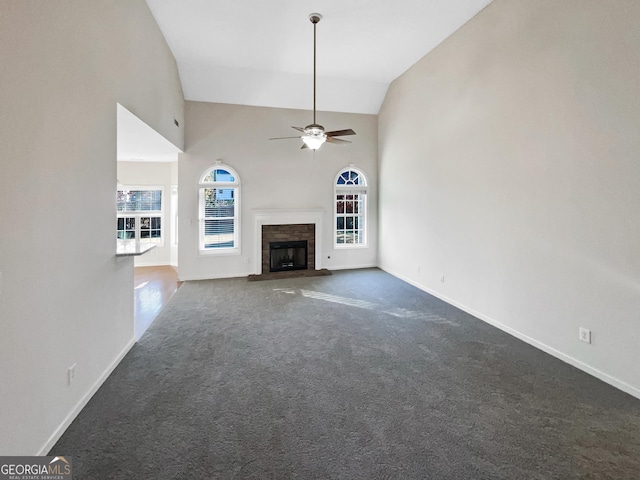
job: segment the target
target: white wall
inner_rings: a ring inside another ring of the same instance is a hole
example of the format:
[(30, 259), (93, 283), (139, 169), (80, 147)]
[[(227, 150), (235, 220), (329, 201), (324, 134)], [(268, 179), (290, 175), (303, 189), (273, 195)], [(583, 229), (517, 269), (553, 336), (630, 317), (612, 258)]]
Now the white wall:
[[(379, 114), (380, 236), (380, 267), (473, 313), (640, 398), (640, 246), (640, 157), (640, 98), (637, 87), (640, 76), (640, 3), (635, 1), (587, 2), (579, 0), (497, 0), (392, 84)], [(578, 341), (579, 326), (592, 329), (592, 345)]]
[(172, 190), (170, 191), (171, 197), (171, 207), (169, 214), (171, 219), (170, 221), (171, 231), (168, 237), (167, 237), (170, 243), (170, 255), (169, 264), (175, 267), (178, 267), (178, 243), (179, 239), (178, 212), (179, 197), (178, 186), (178, 162), (171, 162), (171, 174), (170, 172), (171, 186)]
[(121, 184), (125, 186), (150, 187), (163, 187), (163, 212), (162, 219), (164, 242), (149, 252), (135, 258), (134, 266), (151, 266), (176, 264), (176, 258), (172, 258), (172, 250), (174, 254), (177, 247), (173, 242), (172, 233), (174, 229), (175, 217), (171, 215), (174, 199), (171, 194), (171, 185), (177, 185), (177, 162), (123, 161), (117, 161), (117, 177)]
[[(176, 64), (144, 0), (121, 0), (102, 2), (60, 0), (53, 2), (15, 1), (2, 3), (0, 18), (0, 137), (0, 271), (2, 275), (0, 298), (0, 455), (44, 454), (133, 342), (133, 260), (116, 258), (114, 233), (116, 173), (116, 102), (120, 103), (181, 149), (184, 132), (173, 124), (174, 117), (183, 125), (184, 104)], [(67, 386), (67, 368), (76, 363), (76, 382)]]
[[(305, 126), (312, 122), (312, 112), (307, 111), (193, 102), (186, 102), (185, 153), (180, 155), (179, 165), (180, 229), (178, 275), (182, 280), (240, 276), (255, 273), (255, 247), (256, 238), (253, 210), (274, 209), (324, 209), (322, 238), (322, 267), (332, 269), (372, 266), (377, 264), (377, 116), (369, 115), (318, 112), (317, 119), (328, 130), (353, 128), (358, 134), (347, 139), (354, 141), (348, 146), (324, 145), (315, 154), (308, 150), (300, 150), (301, 141), (297, 139), (269, 141), (270, 137), (296, 136), (296, 131), (289, 126)], [(207, 167), (213, 166), (217, 159), (236, 170), (241, 180), (241, 255), (223, 257), (198, 254), (198, 180)], [(370, 184), (369, 199), (370, 238), (367, 248), (351, 249), (333, 249), (333, 183), (338, 172), (352, 163), (364, 171)]]

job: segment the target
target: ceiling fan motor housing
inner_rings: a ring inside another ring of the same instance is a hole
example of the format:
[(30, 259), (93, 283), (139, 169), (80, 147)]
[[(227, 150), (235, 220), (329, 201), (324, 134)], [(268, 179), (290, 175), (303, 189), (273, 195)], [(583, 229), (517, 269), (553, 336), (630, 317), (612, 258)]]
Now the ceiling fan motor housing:
[(307, 135), (319, 136), (324, 135), (325, 130), (323, 126), (318, 124), (313, 124), (307, 125), (304, 130)]

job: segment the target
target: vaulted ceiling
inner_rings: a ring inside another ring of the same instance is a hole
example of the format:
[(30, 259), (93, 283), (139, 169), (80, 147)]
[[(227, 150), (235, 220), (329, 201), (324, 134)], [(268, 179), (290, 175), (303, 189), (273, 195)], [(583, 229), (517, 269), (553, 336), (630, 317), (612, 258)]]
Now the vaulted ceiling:
[(320, 13), (323, 17), (317, 27), (317, 110), (377, 114), (390, 83), (485, 7), (490, 0), (272, 0), (146, 0), (176, 59), (186, 100), (301, 109), (313, 109), (313, 26), (307, 17), (312, 13)]

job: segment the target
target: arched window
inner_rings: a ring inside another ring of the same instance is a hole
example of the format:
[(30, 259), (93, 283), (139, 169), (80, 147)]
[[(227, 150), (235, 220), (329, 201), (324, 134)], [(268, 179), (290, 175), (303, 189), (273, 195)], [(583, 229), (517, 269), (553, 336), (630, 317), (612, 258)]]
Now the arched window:
[(339, 172), (336, 178), (334, 186), (335, 191), (334, 224), (335, 247), (343, 247), (366, 246), (366, 236), (367, 182), (364, 173), (352, 167), (348, 167)]
[(201, 177), (199, 183), (199, 249), (201, 253), (239, 253), (239, 223), (240, 201), (240, 183), (239, 178), (235, 171), (227, 166), (220, 164), (206, 170)]

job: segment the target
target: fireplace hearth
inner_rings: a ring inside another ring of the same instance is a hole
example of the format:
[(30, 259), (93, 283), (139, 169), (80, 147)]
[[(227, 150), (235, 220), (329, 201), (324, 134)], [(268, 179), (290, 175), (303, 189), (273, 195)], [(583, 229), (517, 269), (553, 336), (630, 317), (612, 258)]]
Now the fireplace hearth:
[(308, 268), (307, 261), (307, 255), (308, 245), (306, 240), (298, 241), (287, 241), (269, 242), (269, 272), (277, 272), (293, 270), (305, 270)]

